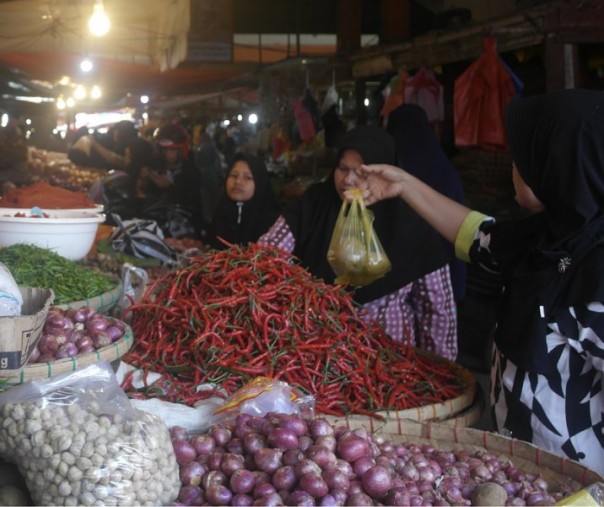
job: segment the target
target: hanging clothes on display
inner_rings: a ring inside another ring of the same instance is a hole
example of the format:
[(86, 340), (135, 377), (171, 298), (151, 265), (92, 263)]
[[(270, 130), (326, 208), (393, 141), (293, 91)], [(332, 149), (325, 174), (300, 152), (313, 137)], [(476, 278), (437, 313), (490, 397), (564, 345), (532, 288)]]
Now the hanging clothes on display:
[(387, 119), (390, 113), (404, 103), (404, 93), (408, 76), (408, 72), (401, 70), (397, 75), (392, 78), (389, 85), (385, 89), (385, 102), (380, 112), (380, 116), (385, 119)]
[(444, 120), (444, 109), (443, 86), (436, 78), (433, 71), (425, 67), (421, 67), (414, 75), (406, 80), (404, 91), (404, 103), (409, 103), (418, 105), (425, 111), (430, 123), (441, 122)]

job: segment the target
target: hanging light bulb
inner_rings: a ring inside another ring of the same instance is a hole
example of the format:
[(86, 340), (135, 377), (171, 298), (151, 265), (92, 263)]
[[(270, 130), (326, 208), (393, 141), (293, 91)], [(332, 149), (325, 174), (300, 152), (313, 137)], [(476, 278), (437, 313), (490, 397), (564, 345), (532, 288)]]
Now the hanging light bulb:
[(93, 12), (88, 22), (88, 27), (91, 33), (96, 36), (100, 37), (104, 35), (109, 31), (111, 24), (109, 19), (106, 14), (104, 9), (103, 0), (96, 0), (93, 8)]

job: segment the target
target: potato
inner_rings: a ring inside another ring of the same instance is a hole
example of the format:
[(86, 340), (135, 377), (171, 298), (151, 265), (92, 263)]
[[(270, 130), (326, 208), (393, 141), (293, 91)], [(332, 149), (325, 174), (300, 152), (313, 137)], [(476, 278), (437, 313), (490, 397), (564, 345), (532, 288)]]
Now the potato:
[(501, 506), (505, 505), (507, 498), (507, 494), (504, 488), (499, 484), (491, 482), (486, 482), (477, 486), (471, 496), (471, 501), (473, 506)]

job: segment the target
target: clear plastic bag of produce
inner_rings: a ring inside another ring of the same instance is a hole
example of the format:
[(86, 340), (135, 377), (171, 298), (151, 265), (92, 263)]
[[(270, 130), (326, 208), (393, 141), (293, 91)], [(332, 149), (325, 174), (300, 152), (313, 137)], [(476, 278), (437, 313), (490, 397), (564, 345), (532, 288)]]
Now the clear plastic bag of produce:
[(20, 290), (10, 270), (4, 263), (0, 262), (0, 317), (9, 316), (16, 316), (21, 314), (21, 310), (23, 303), (23, 298)]
[(373, 228), (373, 213), (365, 207), (360, 190), (355, 188), (353, 200), (343, 202), (336, 222), (328, 250), (327, 259), (336, 275), (336, 284), (349, 284), (355, 286), (364, 286), (384, 276), (391, 268), (391, 264)]
[(263, 416), (272, 412), (310, 416), (314, 414), (314, 397), (305, 394), (285, 382), (279, 380), (261, 376), (253, 379), (229, 396), (221, 406), (216, 409), (211, 424), (229, 419), (233, 419), (240, 414), (248, 414), (256, 416)]
[(0, 456), (7, 461), (16, 464), (36, 505), (168, 505), (177, 498), (180, 486), (179, 471), (167, 426), (158, 417), (133, 409), (129, 400), (119, 386), (109, 362), (103, 361), (85, 368), (43, 380), (33, 380), (0, 393)]

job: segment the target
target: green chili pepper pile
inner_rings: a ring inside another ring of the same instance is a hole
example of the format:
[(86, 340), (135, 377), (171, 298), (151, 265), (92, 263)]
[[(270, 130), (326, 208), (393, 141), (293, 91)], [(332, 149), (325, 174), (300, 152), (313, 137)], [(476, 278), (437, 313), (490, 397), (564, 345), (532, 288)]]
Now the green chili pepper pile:
[(26, 244), (17, 244), (0, 249), (0, 262), (4, 263), (19, 286), (24, 286), (53, 289), (55, 295), (54, 304), (59, 305), (91, 298), (101, 295), (115, 288), (117, 284), (115, 280), (93, 269), (86, 267), (64, 257), (48, 249)]

